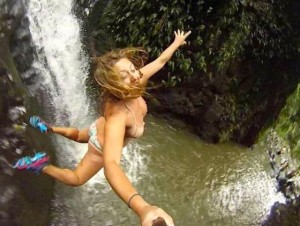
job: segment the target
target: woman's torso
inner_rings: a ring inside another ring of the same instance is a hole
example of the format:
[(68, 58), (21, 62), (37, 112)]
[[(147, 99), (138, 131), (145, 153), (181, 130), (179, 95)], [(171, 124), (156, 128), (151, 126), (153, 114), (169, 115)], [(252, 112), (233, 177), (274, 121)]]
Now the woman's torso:
[(145, 101), (141, 96), (133, 101), (128, 102), (124, 102), (124, 104), (128, 114), (127, 115), (129, 123), (130, 123), (125, 133), (125, 137), (132, 138), (138, 138), (143, 135), (145, 122), (144, 123), (144, 118), (147, 112), (147, 106)]
[[(142, 97), (138, 97), (138, 98), (130, 100), (117, 102), (121, 105), (121, 110), (126, 112), (127, 118), (126, 123), (127, 121), (126, 130), (125, 128), (124, 147), (128, 143), (130, 139), (134, 138), (134, 139), (138, 138), (143, 135), (144, 129), (144, 118), (147, 112), (147, 106), (145, 101)], [(104, 139), (105, 116), (105, 114), (108, 109), (104, 109), (104, 116), (99, 117), (96, 121), (97, 134), (98, 140), (101, 146), (103, 147)], [(106, 105), (105, 108), (107, 107)]]

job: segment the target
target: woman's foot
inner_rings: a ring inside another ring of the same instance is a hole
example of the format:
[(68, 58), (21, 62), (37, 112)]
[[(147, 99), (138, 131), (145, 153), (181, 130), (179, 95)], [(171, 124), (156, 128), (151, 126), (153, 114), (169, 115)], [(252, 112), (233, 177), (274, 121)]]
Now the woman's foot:
[(40, 129), (38, 130), (42, 133), (46, 133), (50, 131), (52, 131), (52, 129), (50, 125), (42, 120), (39, 116), (31, 116), (29, 120), (30, 125), (35, 128)]
[(38, 152), (32, 157), (26, 156), (22, 158), (21, 158), (15, 163), (14, 168), (21, 170), (27, 170), (35, 172), (37, 174), (39, 174), (43, 168), (49, 164), (49, 156), (46, 155), (46, 153)]

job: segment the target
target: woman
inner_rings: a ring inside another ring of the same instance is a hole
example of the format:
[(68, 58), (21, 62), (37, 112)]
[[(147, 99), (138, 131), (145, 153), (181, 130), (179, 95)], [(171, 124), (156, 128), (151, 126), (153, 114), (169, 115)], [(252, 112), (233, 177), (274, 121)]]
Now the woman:
[(59, 181), (71, 186), (79, 186), (85, 183), (101, 169), (104, 167), (104, 173), (109, 183), (118, 196), (140, 217), (142, 226), (150, 226), (155, 219), (159, 217), (164, 218), (168, 226), (174, 225), (171, 217), (161, 209), (155, 206), (148, 204), (136, 191), (119, 165), (123, 148), (131, 138), (138, 138), (143, 134), (144, 128), (144, 117), (147, 111), (147, 107), (145, 102), (142, 97), (143, 92), (149, 78), (162, 68), (178, 48), (185, 43), (186, 38), (190, 35), (190, 31), (186, 33), (179, 30), (175, 33), (175, 38), (172, 44), (155, 60), (147, 65), (143, 66), (142, 50), (133, 48), (115, 50), (95, 59), (96, 66), (95, 71), (95, 78), (101, 87), (104, 95), (103, 108), (103, 115), (99, 118), (87, 129), (79, 130), (75, 128), (66, 128), (50, 126), (41, 120), (36, 116), (31, 117), (30, 124), (42, 132), (52, 132), (73, 140), (79, 142), (88, 143), (88, 150), (83, 158), (74, 171), (67, 169), (63, 169), (49, 164), (49, 157), (44, 153), (38, 153), (33, 157), (25, 157), (21, 159), (16, 163), (15, 168), (22, 170), (31, 170), (38, 173), (41, 172), (51, 176)]

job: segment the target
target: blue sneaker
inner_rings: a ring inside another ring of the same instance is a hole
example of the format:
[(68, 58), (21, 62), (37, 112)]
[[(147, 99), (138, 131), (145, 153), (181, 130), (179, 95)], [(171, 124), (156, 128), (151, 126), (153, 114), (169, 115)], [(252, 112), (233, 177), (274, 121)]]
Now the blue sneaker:
[(44, 153), (38, 152), (32, 157), (27, 156), (22, 158), (18, 160), (14, 166), (14, 168), (21, 170), (27, 170), (35, 172), (37, 174), (39, 174), (43, 168), (49, 164), (49, 157)]
[(52, 130), (51, 126), (42, 120), (41, 119), (39, 116), (31, 116), (29, 120), (30, 125), (35, 128), (39, 129), (41, 133), (47, 133), (47, 132)]
[(31, 158), (28, 156), (24, 157), (23, 157), (18, 160), (13, 167), (14, 168), (16, 168), (20, 170), (26, 170), (27, 166), (28, 165), (32, 163)]
[(46, 156), (46, 153), (42, 152), (37, 152), (39, 153), (35, 153), (35, 154), (32, 158), (31, 156), (31, 161), (34, 162), (39, 160), (45, 156)]

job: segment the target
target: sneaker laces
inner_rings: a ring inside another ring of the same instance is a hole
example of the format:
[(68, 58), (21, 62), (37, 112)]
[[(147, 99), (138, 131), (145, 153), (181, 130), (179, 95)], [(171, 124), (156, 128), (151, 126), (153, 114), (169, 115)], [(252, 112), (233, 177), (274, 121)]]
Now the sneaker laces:
[(26, 169), (28, 165), (32, 163), (32, 161), (30, 157), (28, 156), (24, 156), (26, 157), (23, 157), (17, 161), (13, 167), (14, 168), (21, 169), (19, 170)]
[(31, 159), (32, 162), (38, 161), (39, 160), (45, 156), (46, 156), (46, 153), (42, 152), (44, 153), (41, 152), (39, 152), (35, 154)]
[(49, 164), (49, 156), (45, 155), (47, 154), (43, 152), (37, 152), (33, 157), (27, 156), (23, 157), (17, 161), (15, 165), (13, 167), (18, 169), (21, 170), (27, 170), (35, 172), (37, 174), (39, 174), (44, 167)]
[(35, 128), (39, 129), (41, 133), (46, 133), (49, 129), (49, 127), (46, 122), (42, 121), (40, 117), (38, 116), (31, 116), (29, 120), (30, 125), (34, 127)]

